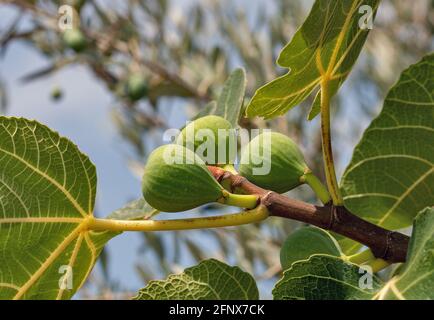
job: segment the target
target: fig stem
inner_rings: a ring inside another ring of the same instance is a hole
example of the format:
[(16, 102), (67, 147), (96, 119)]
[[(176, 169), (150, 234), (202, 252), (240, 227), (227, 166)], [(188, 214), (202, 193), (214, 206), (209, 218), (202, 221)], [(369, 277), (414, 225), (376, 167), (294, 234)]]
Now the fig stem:
[(378, 259), (375, 259), (366, 264), (372, 268), (372, 272), (375, 273), (376, 273), (384, 269), (390, 265), (390, 263), (380, 258), (376, 258)]
[(347, 260), (355, 264), (362, 265), (366, 265), (372, 268), (372, 273), (376, 273), (389, 266), (391, 264), (390, 263), (380, 258), (376, 258), (370, 249), (366, 249), (366, 250), (360, 252), (353, 255), (347, 257)]
[(257, 207), (259, 201), (259, 196), (257, 195), (237, 194), (231, 193), (226, 190), (223, 190), (223, 197), (217, 201), (226, 205), (235, 206), (243, 208), (253, 209), (253, 208)]
[[(227, 164), (219, 166), (224, 170), (236, 175), (238, 173), (234, 167), (233, 164)], [(228, 191), (231, 192), (231, 187), (229, 181), (222, 180), (220, 184)]]
[(369, 249), (362, 251), (353, 255), (347, 257), (347, 260), (351, 262), (359, 265), (371, 260), (376, 259), (371, 250)]
[(238, 174), (238, 173), (233, 165), (234, 164), (224, 164), (226, 165), (222, 165), (221, 168), (226, 171), (228, 171), (233, 174)]
[(328, 77), (324, 77), (321, 83), (321, 126), (322, 146), (325, 169), (327, 184), (334, 206), (339, 206), (343, 205), (343, 200), (337, 181), (335, 170), (331, 140), (330, 117), (330, 100), (329, 83), (330, 79)]
[(324, 204), (328, 203), (331, 199), (330, 194), (327, 189), (323, 184), (318, 178), (316, 175), (311, 172), (307, 172), (302, 176), (300, 180), (303, 182), (307, 183), (315, 193), (322, 203)]
[(238, 213), (225, 215), (198, 218), (184, 219), (160, 220), (123, 220), (107, 219), (91, 218), (88, 225), (88, 229), (96, 231), (112, 231), (116, 232), (131, 231), (140, 231), (144, 232), (153, 231), (163, 231), (184, 230), (195, 229), (214, 228), (240, 225), (259, 222), (269, 217), (269, 212), (265, 206), (257, 206), (256, 208)]

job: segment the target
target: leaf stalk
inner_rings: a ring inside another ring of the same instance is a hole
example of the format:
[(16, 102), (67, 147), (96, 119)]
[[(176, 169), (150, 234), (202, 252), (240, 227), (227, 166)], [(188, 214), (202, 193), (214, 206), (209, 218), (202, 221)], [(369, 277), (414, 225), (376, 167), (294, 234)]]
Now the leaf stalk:
[(322, 203), (324, 204), (328, 203), (331, 199), (330, 193), (329, 193), (327, 189), (323, 184), (318, 178), (316, 175), (311, 172), (307, 172), (301, 177), (301, 181), (307, 183), (315, 193)]
[(225, 215), (199, 218), (185, 219), (159, 220), (124, 220), (104, 219), (94, 218), (89, 222), (88, 227), (90, 230), (99, 231), (112, 231), (116, 232), (133, 231), (149, 232), (150, 231), (162, 231), (185, 230), (196, 229), (215, 228), (241, 225), (258, 222), (268, 218), (269, 214), (268, 210), (263, 206), (257, 206), (256, 208), (238, 213)]
[(322, 146), (325, 169), (326, 179), (328, 188), (334, 205), (337, 206), (343, 205), (343, 200), (338, 184), (336, 176), (333, 155), (331, 140), (330, 117), (330, 103), (329, 80), (326, 76), (321, 83), (321, 126)]
[(258, 205), (258, 201), (259, 197), (257, 195), (237, 194), (231, 193), (226, 190), (223, 190), (223, 197), (218, 200), (218, 202), (219, 202), (226, 205), (235, 206), (243, 208), (253, 209), (254, 208)]

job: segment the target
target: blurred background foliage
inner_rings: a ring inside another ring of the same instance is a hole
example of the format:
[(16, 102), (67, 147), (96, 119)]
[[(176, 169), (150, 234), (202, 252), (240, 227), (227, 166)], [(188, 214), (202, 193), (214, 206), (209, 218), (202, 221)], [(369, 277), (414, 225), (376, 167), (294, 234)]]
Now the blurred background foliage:
[[(167, 128), (180, 127), (199, 112), (206, 113), (206, 105), (217, 97), (226, 78), (235, 67), (244, 67), (247, 73), (246, 103), (258, 87), (284, 73), (275, 63), (279, 51), (305, 19), (313, 1), (299, 0), (204, 0), (200, 1), (138, 0), (118, 1), (98, 0), (0, 0), (1, 4), (14, 8), (15, 17), (10, 24), (0, 30), (0, 54), (4, 55), (13, 42), (23, 41), (48, 59), (49, 64), (22, 76), (22, 82), (36, 81), (72, 64), (84, 65), (113, 98), (112, 119), (118, 129), (119, 135), (136, 150), (133, 155), (126, 155), (131, 170), (140, 179), (143, 166), (149, 152), (162, 142), (162, 134)], [(403, 69), (434, 48), (434, 0), (383, 0), (373, 30), (351, 75), (334, 102), (334, 136), (338, 169), (341, 173), (363, 129), (378, 111), (385, 93)], [(144, 282), (182, 270), (181, 256), (188, 256), (191, 264), (211, 256), (241, 266), (244, 270), (254, 273), (262, 289), (273, 283), (280, 272), (279, 249), (286, 236), (300, 224), (273, 220), (263, 224), (221, 229), (166, 233), (143, 233), (143, 245), (137, 254), (151, 253), (157, 263), (137, 263), (136, 270)], [(300, 108), (296, 108), (285, 116), (266, 122), (259, 119), (243, 119), (240, 125), (247, 128), (268, 127), (288, 135), (300, 143), (311, 168), (322, 176), (322, 160), (320, 146), (319, 123), (305, 121), (311, 100)], [(113, 283), (107, 276), (107, 259), (116, 259), (105, 252), (101, 258), (102, 272), (93, 275), (87, 286), (81, 290), (81, 297), (118, 298), (130, 298), (122, 283)], [(80, 29), (86, 40), (85, 49), (78, 52), (67, 46), (58, 25), (58, 9), (63, 3), (75, 7)], [(148, 93), (139, 100), (131, 99), (126, 89), (129, 78), (138, 74), (144, 78)], [(312, 194), (304, 187), (291, 192), (291, 196), (308, 201), (315, 201)], [(0, 112), (7, 112), (7, 91), (0, 77)], [(220, 213), (226, 208), (208, 206), (197, 210), (199, 214)], [(62, 88), (52, 87), (53, 101), (63, 99)], [(169, 116), (165, 110), (170, 104), (179, 106), (179, 111)]]

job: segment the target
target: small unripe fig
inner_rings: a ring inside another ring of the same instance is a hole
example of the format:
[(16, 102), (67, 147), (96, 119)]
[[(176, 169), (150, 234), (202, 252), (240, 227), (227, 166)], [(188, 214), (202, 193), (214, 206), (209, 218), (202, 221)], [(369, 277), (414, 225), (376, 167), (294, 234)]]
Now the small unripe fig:
[(171, 144), (169, 145), (164, 145), (154, 150), (150, 155), (146, 165), (142, 183), (142, 189), (145, 200), (153, 207), (158, 210), (166, 212), (176, 212), (189, 210), (204, 204), (219, 200), (222, 196), (222, 188), (210, 173), (203, 161), (192, 151), (180, 145)]
[(57, 101), (61, 99), (63, 95), (63, 94), (62, 90), (58, 87), (57, 86), (53, 88), (51, 92), (51, 98), (53, 101)]
[(305, 182), (300, 179), (308, 169), (304, 159), (303, 155), (293, 140), (282, 134), (268, 131), (260, 134), (251, 140), (241, 153), (239, 173), (253, 183), (263, 188), (271, 190), (280, 193), (286, 192)]
[(74, 29), (66, 30), (63, 35), (63, 39), (66, 45), (70, 48), (77, 52), (81, 52), (85, 49), (87, 45), (87, 41), (85, 37), (79, 29), (75, 28)]
[(281, 247), (280, 256), (281, 265), (283, 270), (288, 269), (295, 262), (302, 260), (307, 260), (311, 255), (318, 254), (326, 254), (334, 256), (341, 256), (341, 250), (337, 242), (328, 232), (316, 227), (303, 227), (290, 234)]
[(128, 96), (132, 101), (136, 101), (147, 95), (148, 91), (148, 87), (146, 81), (146, 80), (142, 75), (138, 74), (133, 74), (128, 78), (127, 83), (127, 88), (126, 88)]
[(192, 150), (204, 160), (208, 165), (227, 164), (233, 164), (236, 156), (236, 138), (235, 131), (232, 127), (231, 123), (222, 117), (213, 115), (208, 115), (195, 120), (191, 122), (182, 130), (177, 139), (177, 143), (186, 147)]

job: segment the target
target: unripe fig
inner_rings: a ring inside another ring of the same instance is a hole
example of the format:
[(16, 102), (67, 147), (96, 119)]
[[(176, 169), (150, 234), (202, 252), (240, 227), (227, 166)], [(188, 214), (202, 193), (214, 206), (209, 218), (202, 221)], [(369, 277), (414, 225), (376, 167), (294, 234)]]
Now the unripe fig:
[(66, 30), (63, 35), (63, 39), (66, 45), (70, 48), (77, 52), (81, 52), (85, 49), (87, 45), (87, 41), (85, 37), (79, 29), (75, 28), (74, 29)]
[(177, 143), (186, 147), (192, 150), (204, 160), (208, 165), (227, 164), (233, 164), (236, 156), (236, 137), (235, 132), (230, 122), (221, 117), (213, 115), (208, 115), (195, 120), (190, 123), (182, 130), (177, 139)]
[(180, 145), (172, 144), (162, 146), (154, 150), (150, 155), (146, 165), (142, 183), (142, 189), (145, 200), (153, 207), (158, 210), (166, 212), (171, 212), (186, 211), (207, 203), (216, 201), (223, 197), (222, 188), (210, 173), (203, 161), (192, 151)]
[(282, 134), (268, 131), (260, 134), (251, 140), (241, 153), (239, 173), (253, 183), (263, 188), (271, 190), (280, 193), (286, 192), (294, 188), (303, 183), (302, 177), (309, 170), (305, 162), (303, 155), (293, 140)]
[(280, 256), (281, 265), (283, 270), (288, 269), (295, 262), (302, 260), (307, 260), (311, 256), (315, 254), (326, 254), (339, 257), (341, 254), (341, 250), (338, 243), (328, 232), (316, 227), (303, 227), (290, 234), (281, 247)]
[(133, 74), (128, 78), (127, 83), (127, 88), (126, 88), (128, 96), (132, 101), (136, 101), (147, 95), (148, 91), (148, 87), (145, 79), (142, 75), (138, 74)]
[(51, 98), (53, 101), (57, 101), (61, 99), (63, 95), (63, 94), (62, 90), (58, 87), (57, 86), (53, 88), (51, 92)]

